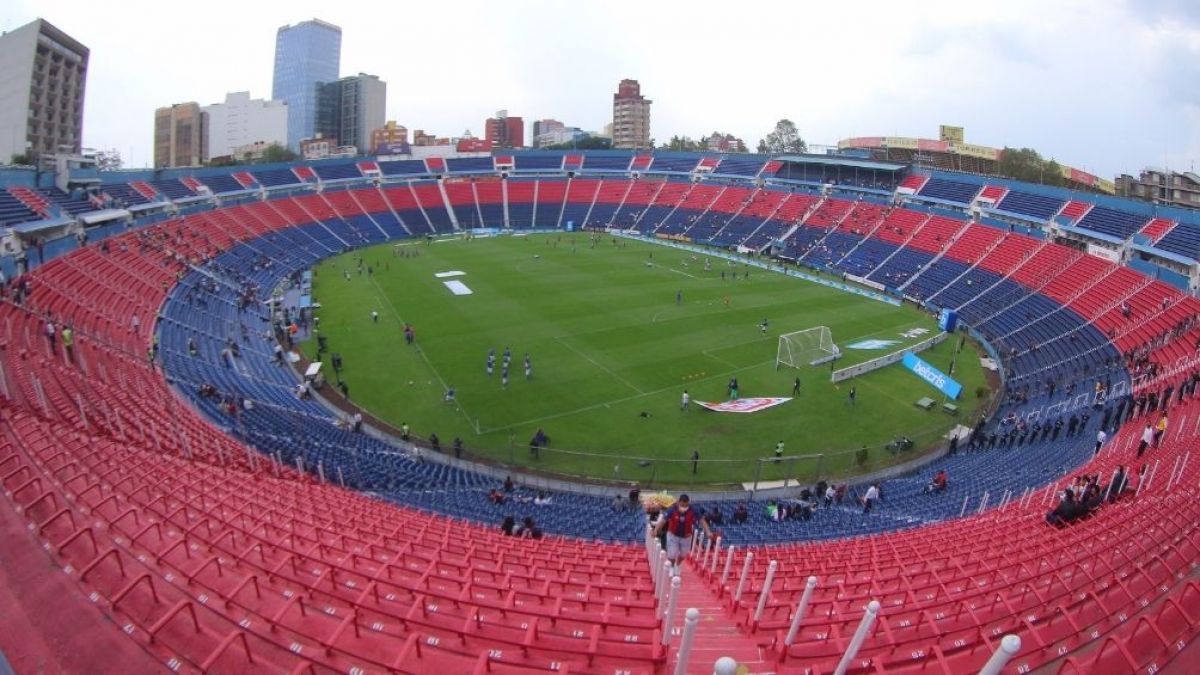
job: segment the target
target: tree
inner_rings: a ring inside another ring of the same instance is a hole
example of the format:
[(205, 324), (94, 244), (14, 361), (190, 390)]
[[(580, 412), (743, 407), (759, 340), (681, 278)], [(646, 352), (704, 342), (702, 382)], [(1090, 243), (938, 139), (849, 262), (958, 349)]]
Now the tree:
[(263, 160), (268, 163), (295, 161), (299, 157), (296, 153), (278, 143), (272, 143), (265, 148), (263, 155)]
[(998, 161), (996, 170), (998, 174), (1018, 180), (1055, 186), (1062, 186), (1065, 182), (1061, 167), (1056, 161), (1044, 159), (1038, 152), (1030, 148), (1004, 148)]
[(791, 120), (781, 119), (776, 125), (774, 130), (761, 140), (758, 146), (758, 153), (787, 154), (806, 153), (807, 149), (806, 143), (800, 135), (796, 126)]
[(118, 150), (114, 149), (108, 149), (106, 150), (100, 150), (95, 152), (94, 157), (98, 171), (111, 171), (120, 170), (123, 166), (123, 160)]
[(673, 151), (694, 152), (703, 150), (705, 148), (703, 141), (697, 141), (688, 136), (680, 136), (676, 135), (671, 137), (672, 138), (659, 149)]

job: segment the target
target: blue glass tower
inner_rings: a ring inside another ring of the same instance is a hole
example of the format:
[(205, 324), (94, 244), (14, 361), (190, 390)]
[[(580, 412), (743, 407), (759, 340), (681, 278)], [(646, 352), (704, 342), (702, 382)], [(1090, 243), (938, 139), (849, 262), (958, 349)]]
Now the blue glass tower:
[(337, 81), (340, 68), (341, 28), (328, 23), (315, 19), (283, 27), (277, 31), (272, 98), (286, 102), (288, 106), (288, 147), (298, 151), (300, 139), (313, 136), (316, 129), (318, 101), (318, 84)]

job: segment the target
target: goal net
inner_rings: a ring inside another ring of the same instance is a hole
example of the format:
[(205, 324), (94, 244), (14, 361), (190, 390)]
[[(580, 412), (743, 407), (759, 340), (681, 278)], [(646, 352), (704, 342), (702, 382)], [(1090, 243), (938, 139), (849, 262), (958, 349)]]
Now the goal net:
[(805, 364), (816, 365), (828, 362), (840, 356), (840, 350), (833, 342), (829, 327), (819, 326), (809, 329), (780, 335), (778, 345), (776, 370), (783, 366), (798, 368)]

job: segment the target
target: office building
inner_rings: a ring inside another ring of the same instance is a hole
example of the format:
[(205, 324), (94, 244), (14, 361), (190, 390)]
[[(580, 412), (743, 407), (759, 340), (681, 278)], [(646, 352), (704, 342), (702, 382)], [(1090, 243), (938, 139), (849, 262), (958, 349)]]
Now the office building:
[(652, 101), (641, 95), (638, 80), (625, 79), (620, 82), (617, 92), (613, 95), (613, 120), (612, 136), (614, 149), (645, 149), (650, 147), (650, 109)]
[(291, 26), (284, 26), (278, 29), (276, 41), (272, 99), (286, 103), (288, 113), (287, 142), (289, 149), (298, 150), (300, 139), (312, 137), (316, 132), (319, 85), (338, 80), (340, 69), (341, 28), (322, 21), (314, 19)]
[(535, 149), (544, 145), (539, 142), (539, 138), (547, 134), (565, 129), (565, 125), (560, 121), (552, 119), (534, 120), (532, 127), (532, 144)]
[(372, 148), (372, 132), (384, 126), (386, 118), (386, 84), (376, 76), (361, 73), (355, 76), (347, 77), (319, 86), (316, 132), (327, 138), (335, 140), (338, 146), (355, 146), (360, 153), (370, 152)]
[(519, 148), (524, 146), (524, 131), (523, 118), (516, 116), (509, 116), (507, 110), (501, 110), (496, 112), (495, 116), (485, 121), (485, 128), (484, 139), (491, 141), (495, 148)]
[(378, 154), (403, 154), (403, 149), (409, 146), (407, 127), (398, 124), (394, 121), (389, 120), (383, 127), (372, 131), (370, 148), (368, 152)]
[(1120, 196), (1148, 201), (1164, 205), (1200, 208), (1200, 175), (1190, 171), (1186, 172), (1173, 171), (1156, 168), (1146, 168), (1136, 177), (1126, 174), (1117, 177), (1115, 181), (1116, 193)]
[(204, 150), (207, 146), (207, 116), (196, 102), (187, 102), (159, 108), (155, 111), (154, 130), (154, 167), (159, 168), (200, 166), (208, 160)]
[(287, 105), (283, 101), (251, 99), (249, 92), (235, 92), (226, 94), (224, 102), (202, 107), (207, 116), (208, 142), (205, 155), (209, 158), (229, 156), (239, 157), (237, 150), (245, 147), (268, 146), (272, 144), (287, 145), (288, 113)]
[(84, 95), (90, 49), (41, 18), (0, 36), (0, 163), (8, 163), (14, 155), (28, 155), (32, 158), (55, 153), (61, 149), (73, 153), (81, 151)]

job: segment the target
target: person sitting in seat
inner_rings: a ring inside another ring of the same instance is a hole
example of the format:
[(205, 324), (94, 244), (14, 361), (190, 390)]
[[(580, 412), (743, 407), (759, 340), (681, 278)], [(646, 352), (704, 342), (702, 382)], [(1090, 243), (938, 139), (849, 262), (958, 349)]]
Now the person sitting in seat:
[(498, 490), (493, 488), (489, 493), (489, 497), (490, 501), (494, 504), (503, 504), (506, 498), (504, 494)]
[(515, 536), (520, 538), (537, 539), (542, 539), (542, 531), (536, 525), (532, 517), (525, 517), (522, 526), (516, 531)]
[(534, 505), (539, 506), (545, 506), (550, 505), (552, 500), (550, 495), (544, 491), (539, 491), (537, 495), (533, 501)]
[(926, 494), (934, 493), (944, 491), (948, 485), (948, 478), (946, 469), (941, 469), (934, 475), (929, 484), (926, 485), (923, 491)]
[(1055, 509), (1048, 513), (1046, 517), (1046, 522), (1057, 527), (1062, 527), (1072, 522), (1080, 516), (1080, 510), (1075, 498), (1074, 492), (1069, 488), (1064, 491), (1060, 502)]
[(515, 518), (511, 515), (505, 517), (500, 527), (502, 534), (506, 536), (513, 536), (515, 528)]
[(735, 507), (733, 514), (733, 521), (737, 524), (744, 524), (748, 519), (748, 510), (745, 503), (738, 503)]
[(718, 506), (713, 506), (709, 512), (705, 515), (710, 524), (715, 525), (723, 525), (723, 515)]

